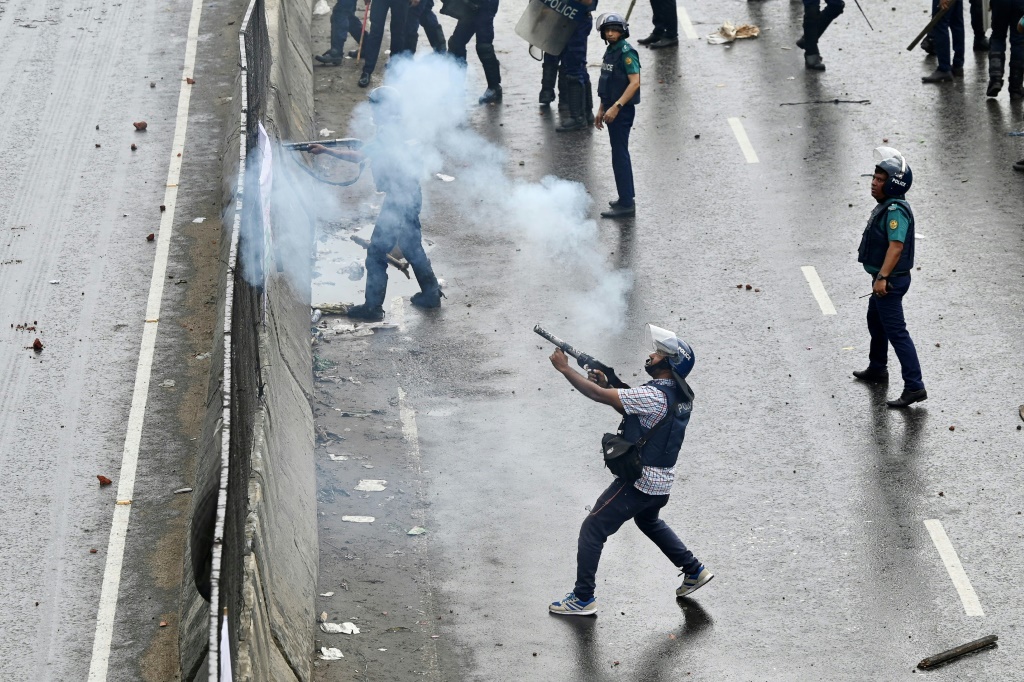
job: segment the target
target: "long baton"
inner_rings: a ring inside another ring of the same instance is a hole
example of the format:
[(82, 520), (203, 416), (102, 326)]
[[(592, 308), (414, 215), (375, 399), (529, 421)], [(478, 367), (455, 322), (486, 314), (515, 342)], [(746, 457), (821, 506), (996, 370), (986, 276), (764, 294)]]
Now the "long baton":
[(360, 38), (356, 57), (357, 61), (361, 58), (361, 54), (368, 16), (371, 4), (371, 0), (366, 0)]
[(938, 13), (934, 15), (932, 19), (928, 24), (917, 36), (907, 48), (908, 51), (912, 51), (919, 43), (935, 26), (946, 14), (953, 6), (957, 2), (953, 1), (945, 9), (941, 9)]
[(629, 7), (625, 16), (625, 21), (628, 25), (629, 18), (634, 8), (636, 1), (637, 0), (631, 0)]
[(872, 25), (866, 14), (860, 4), (858, 0), (854, 0), (856, 4), (862, 15), (872, 31), (874, 30)]

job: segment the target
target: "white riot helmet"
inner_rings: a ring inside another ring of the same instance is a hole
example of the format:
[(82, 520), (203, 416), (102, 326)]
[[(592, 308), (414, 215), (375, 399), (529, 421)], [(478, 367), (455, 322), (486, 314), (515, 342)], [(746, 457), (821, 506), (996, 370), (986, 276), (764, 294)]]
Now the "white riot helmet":
[(645, 331), (645, 343), (651, 350), (665, 355), (674, 375), (680, 384), (684, 384), (683, 380), (688, 376), (695, 363), (695, 355), (689, 344), (682, 340), (672, 331), (647, 323)]

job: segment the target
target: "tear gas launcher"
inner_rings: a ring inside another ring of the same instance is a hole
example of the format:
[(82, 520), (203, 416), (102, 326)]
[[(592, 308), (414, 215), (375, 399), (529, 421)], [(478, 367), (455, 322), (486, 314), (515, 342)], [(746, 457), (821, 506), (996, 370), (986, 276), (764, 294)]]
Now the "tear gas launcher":
[(596, 370), (602, 372), (606, 377), (611, 387), (616, 388), (629, 388), (629, 386), (620, 380), (613, 369), (590, 355), (578, 350), (561, 339), (549, 333), (539, 325), (535, 325), (534, 331), (570, 356), (576, 359), (579, 366), (585, 370)]
[(299, 151), (308, 151), (311, 145), (317, 144), (328, 148), (335, 147), (340, 147), (353, 150), (359, 150), (364, 144), (362, 140), (357, 138), (339, 138), (331, 140), (317, 140), (301, 142), (285, 143), (283, 148)]

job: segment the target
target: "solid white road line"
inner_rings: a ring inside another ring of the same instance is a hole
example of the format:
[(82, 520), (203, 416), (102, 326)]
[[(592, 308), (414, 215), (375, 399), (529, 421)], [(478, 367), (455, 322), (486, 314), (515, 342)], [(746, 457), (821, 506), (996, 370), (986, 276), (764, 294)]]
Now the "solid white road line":
[(835, 315), (837, 312), (828, 295), (814, 267), (812, 266), (802, 266), (802, 271), (808, 284), (824, 315)]
[(192, 0), (192, 4), (170, 161), (167, 177), (164, 204), (167, 210), (161, 215), (154, 265), (148, 297), (141, 346), (120, 469), (116, 501), (108, 543), (88, 680), (92, 682), (102, 682), (106, 680), (128, 526), (152, 367), (170, 246), (192, 86), (185, 79), (193, 77), (202, 4), (202, 0)]
[(985, 616), (977, 595), (973, 588), (955, 551), (940, 521), (935, 519), (927, 519), (924, 523), (936, 547), (963, 605), (966, 615), (971, 616)]
[(409, 446), (411, 456), (418, 470), (420, 465), (420, 452), (418, 442), (418, 430), (415, 417), (415, 411), (407, 405), (406, 394), (403, 389), (398, 387), (399, 409), (403, 435)]
[(748, 163), (759, 163), (759, 160), (747, 135), (739, 118), (731, 117), (728, 122), (733, 132)]
[(692, 24), (687, 12), (682, 5), (677, 5), (677, 11), (678, 23), (687, 39), (695, 40), (699, 37)]

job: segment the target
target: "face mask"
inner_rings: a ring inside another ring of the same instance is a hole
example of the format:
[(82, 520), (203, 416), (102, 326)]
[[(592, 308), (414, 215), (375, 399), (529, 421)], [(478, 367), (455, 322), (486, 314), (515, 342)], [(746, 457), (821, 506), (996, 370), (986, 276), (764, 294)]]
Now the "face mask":
[(652, 377), (657, 373), (663, 370), (670, 369), (668, 358), (663, 358), (657, 363), (652, 363), (649, 357), (645, 362), (645, 371)]

